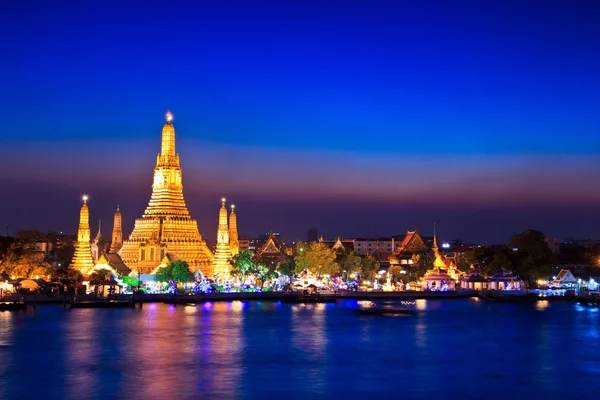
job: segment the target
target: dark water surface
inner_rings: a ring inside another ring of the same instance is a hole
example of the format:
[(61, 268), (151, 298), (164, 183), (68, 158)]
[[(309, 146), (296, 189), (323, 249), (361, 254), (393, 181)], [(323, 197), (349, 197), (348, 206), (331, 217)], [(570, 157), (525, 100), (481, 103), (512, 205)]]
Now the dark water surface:
[(160, 304), (146, 304), (143, 309), (78, 309), (64, 312), (61, 306), (39, 306), (35, 312), (0, 312), (0, 399), (62, 399), (163, 398), (176, 399), (199, 398), (251, 399), (258, 398), (392, 398), (421, 399), (437, 397), (470, 399), (543, 398), (586, 398), (597, 395), (600, 384), (600, 365), (599, 314), (597, 309), (583, 308), (572, 303), (492, 304), (472, 300), (421, 300), (417, 302), (418, 315), (406, 317), (358, 316), (355, 301), (343, 301), (336, 304), (298, 305), (263, 302), (206, 303), (195, 306), (171, 306)]

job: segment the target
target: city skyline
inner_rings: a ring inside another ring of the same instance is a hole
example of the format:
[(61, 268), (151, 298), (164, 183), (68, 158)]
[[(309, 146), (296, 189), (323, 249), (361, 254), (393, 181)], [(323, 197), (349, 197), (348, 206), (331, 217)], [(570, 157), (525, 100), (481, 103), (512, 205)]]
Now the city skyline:
[(169, 7), (165, 22), (163, 5), (136, 9), (123, 4), (118, 11), (87, 5), (29, 10), (25, 4), (2, 4), (1, 33), (9, 39), (5, 53), (11, 61), (0, 68), (9, 79), (0, 107), (5, 129), (0, 140), (0, 166), (11, 172), (0, 177), (6, 195), (0, 197), (0, 222), (3, 227), (76, 232), (80, 194), (89, 193), (92, 228), (101, 218), (107, 226), (117, 205), (121, 206), (126, 236), (147, 202), (163, 114), (168, 108), (174, 112), (186, 200), (205, 240), (213, 241), (217, 226), (216, 215), (222, 195), (237, 205), (240, 234), (250, 236), (273, 229), (292, 239), (305, 239), (307, 229), (316, 226), (325, 237), (362, 237), (400, 234), (410, 229), (431, 230), (435, 221), (444, 239), (462, 238), (469, 241), (507, 242), (510, 235), (528, 228), (540, 229), (550, 237), (597, 237), (600, 222), (598, 181), (600, 140), (599, 81), (595, 73), (600, 63), (596, 48), (598, 6), (496, 4), (429, 7), (380, 1), (376, 7), (352, 3), (340, 5), (305, 3)]

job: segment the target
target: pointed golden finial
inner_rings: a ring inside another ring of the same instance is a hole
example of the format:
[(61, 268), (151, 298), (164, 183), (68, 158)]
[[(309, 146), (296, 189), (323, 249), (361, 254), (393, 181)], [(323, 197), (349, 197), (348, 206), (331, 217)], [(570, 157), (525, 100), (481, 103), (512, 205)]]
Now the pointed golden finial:
[(235, 207), (236, 206), (232, 204), (231, 206), (232, 212), (234, 211)]
[(89, 198), (87, 194), (84, 194), (82, 197), (82, 199), (85, 205), (86, 203), (87, 205), (87, 202), (88, 198)]
[(171, 123), (171, 122), (173, 119), (173, 114), (169, 111), (167, 111), (165, 115), (165, 120), (166, 118), (167, 123)]
[(222, 206), (225, 206), (226, 199), (224, 196), (221, 200), (222, 202)]

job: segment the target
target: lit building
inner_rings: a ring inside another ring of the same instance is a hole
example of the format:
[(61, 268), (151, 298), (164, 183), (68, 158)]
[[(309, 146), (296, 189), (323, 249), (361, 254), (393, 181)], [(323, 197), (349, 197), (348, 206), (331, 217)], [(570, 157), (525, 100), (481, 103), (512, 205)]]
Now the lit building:
[(423, 254), (428, 251), (428, 247), (423, 239), (417, 230), (413, 231), (408, 231), (404, 238), (396, 248), (396, 250), (390, 255), (389, 260), (391, 265), (408, 265), (412, 264), (412, 257), (416, 254)]
[(239, 247), (239, 251), (250, 250), (250, 239), (246, 236), (241, 236), (243, 237), (239, 237), (238, 242)]
[(71, 264), (71, 266), (79, 271), (83, 274), (87, 274), (92, 269), (94, 265), (90, 243), (89, 209), (88, 210), (87, 201), (88, 197), (84, 194), (83, 199), (83, 204), (80, 210), (80, 219), (76, 244), (75, 251)]
[(275, 233), (271, 232), (268, 238), (264, 243), (256, 252), (256, 257), (266, 263), (270, 263), (272, 265), (278, 265), (287, 255), (285, 250), (278, 240)]
[(102, 238), (101, 229), (101, 221), (99, 221), (99, 225), (97, 234), (91, 244), (92, 258), (95, 263), (98, 260), (101, 254), (108, 250), (108, 243)]
[(183, 197), (182, 174), (179, 156), (175, 150), (175, 132), (172, 122), (173, 115), (167, 111), (166, 118), (162, 131), (161, 153), (157, 157), (151, 196), (149, 204), (141, 218), (136, 219), (133, 231), (127, 240), (125, 240), (119, 253), (128, 267), (140, 273), (149, 273), (157, 267), (168, 252), (174, 253), (182, 260), (188, 263), (192, 271), (200, 270), (206, 275), (212, 275), (212, 263), (213, 255), (203, 239), (198, 229), (197, 221), (192, 219), (190, 215)]
[(213, 276), (218, 274), (220, 279), (226, 279), (229, 277), (231, 269), (230, 259), (232, 258), (232, 254), (230, 244), (227, 209), (225, 205), (226, 199), (222, 198), (222, 206), (219, 213), (219, 223), (217, 233), (217, 241), (216, 248), (213, 260)]
[(118, 205), (114, 217), (112, 239), (110, 249), (110, 253), (115, 253), (119, 252), (123, 245), (122, 232), (122, 216)]
[(237, 255), (240, 251), (240, 247), (237, 228), (237, 216), (235, 213), (235, 206), (231, 204), (231, 212), (229, 218), (229, 243), (232, 255), (233, 256)]

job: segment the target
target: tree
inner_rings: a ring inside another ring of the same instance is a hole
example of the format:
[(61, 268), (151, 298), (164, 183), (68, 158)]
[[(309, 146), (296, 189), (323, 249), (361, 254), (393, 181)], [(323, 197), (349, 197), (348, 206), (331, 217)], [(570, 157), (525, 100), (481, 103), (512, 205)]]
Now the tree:
[(105, 283), (110, 280), (111, 274), (110, 270), (106, 269), (99, 269), (92, 272), (89, 277), (89, 281), (90, 285), (94, 286), (94, 290), (96, 295), (98, 294), (98, 290), (100, 286), (104, 286)]
[(356, 255), (354, 251), (350, 251), (352, 252), (338, 256), (338, 262), (342, 270), (346, 271), (347, 275), (354, 274), (352, 273), (360, 272), (362, 268), (362, 260), (360, 256)]
[(247, 250), (243, 250), (238, 254), (236, 255), (229, 261), (232, 266), (232, 275), (240, 277), (243, 282), (248, 274), (253, 270), (256, 263), (255, 256), (251, 251)]
[(173, 281), (173, 269), (172, 264), (169, 264), (159, 269), (156, 273), (154, 279), (159, 282), (169, 282)]
[(127, 285), (129, 287), (134, 287), (138, 286), (139, 282), (137, 278), (125, 275), (122, 278), (123, 283)]
[(361, 269), (362, 275), (363, 273), (363, 278), (373, 279), (380, 266), (379, 262), (370, 257), (366, 257), (366, 258), (362, 260)]
[(497, 271), (503, 268), (509, 270), (513, 271), (513, 265), (512, 261), (508, 255), (504, 252), (495, 252), (490, 262), (486, 264), (481, 268), (480, 272), (484, 275), (488, 277), (492, 275)]
[(62, 291), (70, 293), (75, 293), (78, 287), (80, 286), (84, 279), (80, 272), (73, 268), (61, 267), (63, 268), (57, 268), (52, 270), (51, 275), (51, 280), (54, 282), (60, 282), (63, 286)]
[(400, 282), (401, 280), (401, 272), (403, 269), (398, 265), (394, 265), (389, 267), (387, 272), (393, 282)]
[(515, 261), (515, 273), (522, 278), (533, 280), (551, 274), (552, 270), (552, 265), (556, 263), (556, 257), (552, 252), (546, 241), (546, 237), (541, 231), (533, 230), (527, 230), (519, 234), (513, 235), (511, 238), (509, 247)]
[(185, 261), (178, 260), (171, 263), (172, 267), (173, 281), (177, 283), (177, 284), (182, 283), (180, 284), (191, 282), (194, 280), (194, 274), (190, 271), (189, 266)]
[(177, 260), (170, 263), (164, 267), (160, 268), (155, 275), (155, 280), (159, 282), (172, 282), (178, 285), (192, 281), (194, 278), (193, 273), (191, 272), (187, 263), (181, 260)]
[(416, 279), (420, 279), (425, 275), (426, 271), (433, 267), (433, 257), (431, 253), (425, 253), (421, 254), (415, 254), (412, 256), (411, 273), (412, 277)]
[(313, 242), (306, 244), (299, 242), (298, 245), (298, 252), (295, 258), (296, 266), (296, 271), (299, 272), (305, 269), (316, 275), (335, 274), (340, 271), (340, 266), (336, 261), (336, 254), (330, 247), (323, 243), (319, 242)]
[(285, 275), (289, 276), (293, 275), (296, 270), (296, 264), (293, 256), (286, 256), (285, 260), (281, 262), (277, 268), (277, 270), (281, 275)]

